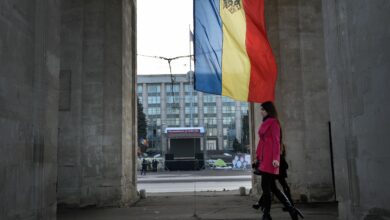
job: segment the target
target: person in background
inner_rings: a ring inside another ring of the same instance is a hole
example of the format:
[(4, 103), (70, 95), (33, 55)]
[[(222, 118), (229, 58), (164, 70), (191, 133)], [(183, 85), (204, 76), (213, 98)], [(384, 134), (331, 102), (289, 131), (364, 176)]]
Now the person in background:
[(277, 188), (275, 180), (276, 180), (279, 174), (280, 158), (281, 129), (277, 114), (276, 108), (272, 102), (265, 102), (261, 104), (261, 114), (263, 117), (263, 121), (258, 132), (260, 139), (256, 151), (256, 159), (257, 169), (261, 175), (261, 185), (263, 193), (257, 205), (252, 206), (259, 209), (261, 206), (264, 213), (262, 219), (265, 220), (273, 220), (270, 213), (271, 209), (271, 193), (273, 193), (284, 206), (289, 213), (292, 220), (298, 220), (298, 215), (303, 218), (301, 214), (291, 203), (284, 193)]
[(152, 162), (153, 172), (157, 172), (158, 164), (159, 162), (155, 159), (154, 158)]
[(144, 158), (143, 157), (142, 164), (141, 175), (146, 175), (147, 168), (148, 164), (147, 160)]

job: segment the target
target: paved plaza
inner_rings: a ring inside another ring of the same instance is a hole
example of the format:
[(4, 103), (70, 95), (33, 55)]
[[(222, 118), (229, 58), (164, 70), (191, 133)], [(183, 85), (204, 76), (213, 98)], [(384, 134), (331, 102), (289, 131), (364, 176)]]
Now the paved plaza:
[[(127, 208), (105, 208), (99, 209), (95, 208), (80, 210), (59, 210), (58, 220), (85, 220), (89, 219), (100, 220), (126, 220), (131, 219), (150, 220), (155, 219), (166, 220), (170, 219), (183, 220), (197, 219), (212, 220), (250, 220), (261, 219), (261, 211), (253, 209), (251, 205), (255, 202), (255, 198), (248, 196), (240, 196), (238, 194), (232, 194), (214, 193), (202, 193), (195, 195), (183, 195), (177, 194), (153, 196), (141, 200), (131, 207)], [(305, 220), (337, 220), (337, 203), (327, 203), (325, 204), (298, 204), (297, 206), (302, 210), (305, 215)], [(290, 219), (288, 213), (282, 211), (281, 204), (273, 204), (271, 212), (274, 220), (286, 220)]]
[[(137, 219), (147, 220), (158, 219), (175, 219), (179, 220), (194, 219), (238, 220), (261, 219), (262, 212), (254, 209), (250, 206), (256, 201), (256, 197), (250, 195), (242, 196), (239, 195), (238, 187), (244, 182), (251, 185), (251, 172), (247, 170), (242, 171), (232, 170), (204, 170), (200, 171), (185, 171), (147, 173), (147, 176), (138, 176), (138, 188), (142, 190), (145, 184), (154, 185), (153, 189), (161, 189), (151, 192), (146, 189), (146, 198), (140, 200), (131, 207), (123, 208), (89, 208), (77, 210), (66, 209), (64, 210), (59, 210), (58, 220), (85, 220), (89, 219), (100, 220), (110, 219), (114, 220)], [(305, 213), (305, 219), (320, 220), (337, 220), (337, 203), (316, 203), (314, 204), (300, 204), (296, 205)], [(274, 220), (286, 220), (290, 219), (288, 213), (282, 211), (282, 204), (274, 202), (272, 209), (272, 215)], [(186, 190), (193, 189), (193, 185), (198, 186), (197, 190)], [(227, 189), (226, 185), (237, 186)], [(199, 186), (205, 184), (203, 191)], [(187, 187), (181, 188), (184, 184), (188, 184)]]

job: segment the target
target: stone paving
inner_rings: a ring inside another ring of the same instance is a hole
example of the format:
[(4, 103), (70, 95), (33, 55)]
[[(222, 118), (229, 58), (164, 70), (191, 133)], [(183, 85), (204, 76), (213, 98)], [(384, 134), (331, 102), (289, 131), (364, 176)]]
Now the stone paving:
[[(239, 196), (238, 191), (235, 193), (212, 192), (197, 193), (192, 195), (179, 193), (161, 194), (156, 194), (140, 200), (131, 207), (125, 208), (99, 208), (58, 210), (58, 220), (85, 220), (89, 219), (100, 220), (108, 219), (113, 220), (143, 219), (148, 220), (157, 219), (166, 220), (170, 219), (185, 220), (195, 219), (214, 220), (250, 220), (261, 219), (261, 211), (253, 209), (251, 206), (254, 202), (255, 198), (248, 196)], [(306, 220), (337, 220), (337, 203), (324, 203), (322, 204), (300, 204), (296, 205), (303, 211)], [(288, 213), (282, 211), (281, 204), (274, 203), (271, 212), (274, 220), (286, 220), (290, 219)]]
[[(75, 209), (63, 209), (58, 211), (58, 220), (85, 220), (89, 219), (100, 220), (126, 220), (131, 219), (150, 220), (154, 219), (165, 220), (189, 220), (193, 219), (216, 220), (249, 220), (261, 219), (261, 211), (253, 209), (252, 205), (257, 200), (252, 196), (240, 196), (238, 190), (198, 192), (152, 193), (146, 193), (146, 198), (140, 200), (131, 207), (123, 208), (97, 208)], [(204, 171), (165, 172), (149, 173), (145, 176), (139, 177), (137, 181), (154, 181), (169, 178), (174, 182), (183, 179), (196, 177), (198, 179), (206, 178), (210, 179), (229, 178), (233, 177), (238, 178), (250, 177), (252, 171), (212, 170), (202, 170)], [(337, 203), (317, 203), (313, 204), (298, 204), (297, 207), (301, 209), (305, 215), (305, 220), (337, 220)], [(273, 220), (286, 220), (290, 219), (288, 213), (282, 211), (282, 205), (278, 203), (274, 203), (271, 211)]]

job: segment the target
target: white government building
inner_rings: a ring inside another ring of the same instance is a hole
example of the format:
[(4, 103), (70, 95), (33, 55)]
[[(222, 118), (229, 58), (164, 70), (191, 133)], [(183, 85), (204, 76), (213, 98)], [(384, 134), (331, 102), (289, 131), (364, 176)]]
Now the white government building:
[[(149, 145), (160, 150), (164, 154), (167, 149), (167, 140), (164, 132), (166, 128), (177, 127), (204, 127), (206, 130), (205, 142), (209, 153), (231, 150), (234, 138), (241, 142), (242, 138), (242, 118), (248, 116), (248, 102), (243, 102), (235, 101), (227, 97), (194, 91), (192, 83), (190, 83), (190, 72), (186, 74), (176, 74), (171, 76), (170, 74), (160, 75), (137, 75), (137, 93), (144, 109), (148, 124), (148, 135)], [(203, 141), (201, 144), (201, 150), (205, 150)], [(191, 118), (193, 123), (191, 125)]]

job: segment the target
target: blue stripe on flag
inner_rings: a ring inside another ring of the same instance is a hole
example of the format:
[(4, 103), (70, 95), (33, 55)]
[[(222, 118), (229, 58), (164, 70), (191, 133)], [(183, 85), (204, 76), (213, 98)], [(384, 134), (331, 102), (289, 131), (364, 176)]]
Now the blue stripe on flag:
[(220, 0), (194, 0), (194, 16), (195, 40), (194, 44), (195, 50), (195, 90), (220, 95), (222, 92), (222, 41), (223, 37), (222, 28), (222, 23), (220, 15)]

